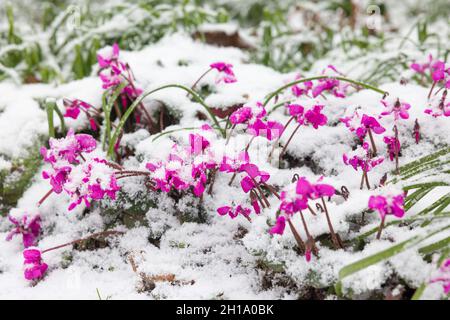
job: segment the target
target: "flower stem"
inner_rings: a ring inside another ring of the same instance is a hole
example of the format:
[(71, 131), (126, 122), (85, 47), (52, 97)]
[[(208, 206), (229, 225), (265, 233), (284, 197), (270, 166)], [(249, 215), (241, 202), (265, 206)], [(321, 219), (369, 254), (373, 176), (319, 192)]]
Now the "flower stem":
[(370, 128), (368, 128), (368, 134), (371, 142), (372, 148), (373, 157), (374, 156), (378, 155), (377, 154), (377, 150), (373, 136), (372, 132)]
[(320, 76), (316, 76), (314, 77), (306, 78), (293, 81), (279, 88), (273, 92), (268, 96), (263, 104), (265, 106), (269, 103), (271, 99), (272, 99), (286, 89), (295, 85), (301, 83), (309, 81), (324, 79), (336, 79), (342, 81), (351, 83), (377, 92), (381, 94), (386, 94), (386, 92), (380, 89), (365, 83), (357, 81), (343, 77)]
[(293, 225), (290, 219), (287, 219), (289, 225), (292, 233), (293, 233), (294, 237), (301, 252), (304, 253), (306, 247), (304, 242), (299, 234)]
[(428, 96), (428, 101), (431, 97), (432, 91), (433, 91), (436, 84), (436, 81), (434, 81), (430, 89)]
[[(211, 71), (214, 69), (212, 68), (210, 68), (204, 72), (195, 82), (191, 87), (191, 90), (194, 90), (196, 86), (200, 81), (202, 79)], [(188, 91), (187, 96), (189, 96), (189, 92)]]
[(301, 126), (301, 124), (298, 124), (298, 125), (294, 130), (289, 138), (287, 142), (283, 148), (281, 153), (280, 154), (280, 160), (286, 151), (287, 147), (293, 138), (295, 134)]
[(384, 227), (385, 221), (385, 216), (383, 216), (381, 220), (380, 227), (379, 225), (378, 231), (376, 237), (377, 240), (379, 240), (381, 236), (382, 231)]
[(50, 189), (39, 201), (37, 205), (39, 208), (45, 200), (53, 193), (53, 189)]
[(42, 254), (47, 252), (65, 247), (71, 245), (88, 240), (92, 238), (100, 237), (104, 237), (112, 235), (120, 235), (124, 234), (124, 232), (113, 230), (108, 230), (110, 231), (106, 231), (95, 233), (87, 237), (79, 239), (60, 245), (44, 250), (41, 252)]
[(333, 243), (334, 244), (336, 248), (343, 248), (343, 246), (340, 240), (335, 232), (331, 222), (327, 208), (326, 203), (323, 197), (321, 197), (324, 209), (326, 216), (327, 221), (331, 235)]
[(283, 133), (284, 133), (287, 128), (292, 121), (293, 120), (295, 119), (295, 116), (292, 116), (286, 123), (284, 126), (284, 128), (280, 135), (277, 139), (273, 145), (273, 146), (269, 154), (269, 159), (270, 159), (273, 153), (281, 138)]
[(398, 174), (400, 173), (399, 168), (399, 151), (398, 144), (399, 146), (398, 134), (398, 130), (396, 125), (394, 125), (395, 141), (395, 156), (396, 170), (396, 174)]

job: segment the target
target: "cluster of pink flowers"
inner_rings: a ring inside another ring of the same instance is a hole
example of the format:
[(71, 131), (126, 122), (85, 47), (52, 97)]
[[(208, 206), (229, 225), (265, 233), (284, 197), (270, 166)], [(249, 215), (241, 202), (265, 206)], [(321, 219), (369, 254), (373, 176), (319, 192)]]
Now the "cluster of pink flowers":
[(395, 156), (399, 154), (400, 153), (401, 145), (399, 139), (394, 136), (384, 136), (383, 139), (384, 142), (387, 146), (389, 157), (390, 161), (394, 161)]
[(159, 161), (146, 163), (146, 167), (152, 174), (151, 178), (155, 186), (155, 190), (160, 190), (164, 192), (168, 192), (173, 189), (181, 191), (191, 189), (196, 197), (201, 197), (204, 193), (208, 175), (208, 171), (216, 168), (217, 166), (214, 156), (209, 147), (210, 143), (206, 138), (199, 134), (189, 134), (189, 146), (180, 146), (176, 143), (173, 147), (166, 162)]
[(267, 113), (263, 105), (259, 101), (253, 105), (246, 105), (240, 108), (234, 112), (230, 115), (230, 122), (234, 125), (242, 124), (246, 124), (246, 131), (255, 136), (262, 136), (266, 138), (271, 141), (279, 137), (282, 133), (284, 129), (284, 126), (278, 122), (274, 121), (268, 121), (264, 120)]
[(363, 146), (358, 146), (356, 150), (353, 151), (349, 154), (343, 154), (343, 160), (346, 165), (350, 165), (357, 171), (360, 167), (364, 172), (368, 172), (375, 167), (380, 164), (384, 161), (384, 157), (372, 157), (368, 143), (363, 143)]
[(446, 88), (450, 88), (450, 67), (446, 66), (445, 62), (441, 60), (433, 59), (432, 55), (430, 54), (427, 62), (419, 63), (415, 62), (411, 64), (411, 68), (418, 73), (424, 75), (428, 71), (431, 78), (434, 82), (444, 82)]
[(16, 235), (22, 235), (23, 246), (26, 248), (36, 245), (36, 240), (40, 233), (41, 226), (40, 225), (40, 213), (36, 210), (32, 210), (12, 209), (9, 214), (8, 218), (15, 226), (6, 237), (6, 240), (9, 241)]
[(343, 122), (350, 131), (355, 133), (363, 141), (369, 130), (376, 134), (383, 134), (386, 130), (375, 118), (364, 113), (361, 118), (356, 110), (352, 115), (345, 117), (341, 118), (340, 121)]
[[(42, 172), (43, 179), (49, 179), (52, 187), (52, 191), (58, 194), (64, 191), (70, 195), (72, 199), (69, 209), (70, 211), (83, 201), (88, 207), (90, 204), (90, 199), (95, 200), (103, 199), (105, 195), (115, 200), (115, 194), (119, 190), (113, 169), (106, 160), (96, 158), (92, 159), (88, 159), (84, 158), (83, 153), (89, 153), (95, 150), (96, 146), (96, 140), (89, 135), (85, 134), (75, 134), (71, 128), (66, 137), (59, 139), (51, 138), (49, 142), (50, 148), (41, 147), (41, 153), (45, 162), (51, 164), (51, 170)], [(83, 163), (79, 164), (81, 158)]]
[(403, 217), (405, 213), (404, 208), (404, 200), (405, 198), (403, 193), (398, 194), (390, 193), (385, 194), (374, 195), (369, 198), (368, 206), (370, 209), (375, 210), (379, 213), (382, 219), (384, 219), (386, 215), (393, 215), (399, 218)]
[(450, 292), (450, 259), (448, 258), (444, 260), (444, 261), (440, 267), (436, 275), (431, 279), (430, 283), (442, 283), (443, 289), (445, 294), (449, 294)]
[(307, 110), (302, 106), (297, 104), (290, 104), (286, 106), (288, 110), (290, 115), (295, 118), (298, 123), (304, 125), (312, 125), (316, 130), (320, 126), (324, 126), (327, 122), (327, 118), (322, 112), (324, 105), (315, 105)]
[(23, 250), (24, 264), (24, 275), (25, 279), (30, 280), (38, 280), (42, 278), (45, 274), (48, 268), (47, 264), (43, 262), (41, 255), (41, 251), (37, 248), (31, 247)]
[[(285, 220), (289, 218), (296, 213), (308, 208), (308, 201), (319, 199), (323, 197), (332, 197), (335, 193), (335, 188), (331, 185), (320, 183), (310, 183), (305, 177), (301, 177), (294, 183), (289, 186), (281, 192), (281, 198), (280, 211), (286, 215), (280, 214), (277, 218), (277, 223), (268, 231), (272, 234), (284, 234)], [(320, 178), (318, 182), (320, 182)]]
[(94, 113), (99, 114), (99, 111), (93, 106), (81, 100), (77, 99), (73, 100), (65, 99), (64, 98), (63, 103), (65, 107), (65, 112), (63, 116), (68, 118), (77, 119), (81, 111), (85, 113), (89, 121), (90, 126), (92, 130), (97, 131), (98, 129), (98, 125), (95, 119), (91, 113), (91, 109)]
[(216, 83), (224, 82), (225, 83), (233, 83), (237, 81), (237, 80), (234, 73), (232, 69), (233, 65), (232, 64), (228, 64), (224, 62), (215, 62), (210, 65), (210, 68), (218, 71), (218, 76), (216, 80)]
[(233, 219), (237, 217), (238, 215), (242, 215), (246, 218), (248, 219), (251, 213), (251, 209), (243, 207), (242, 205), (238, 205), (234, 208), (229, 206), (223, 206), (217, 209), (218, 214), (222, 216), (227, 215), (228, 215)]
[(114, 43), (111, 49), (102, 55), (98, 53), (97, 58), (100, 69), (99, 76), (103, 84), (102, 85), (103, 89), (107, 89), (114, 88), (121, 84), (124, 80), (127, 81), (127, 85), (123, 88), (122, 93), (122, 99), (126, 99), (127, 97), (133, 100), (137, 97), (142, 93), (142, 89), (136, 87), (133, 82), (133, 77), (130, 70), (129, 66), (125, 63), (119, 60), (119, 47), (117, 43)]

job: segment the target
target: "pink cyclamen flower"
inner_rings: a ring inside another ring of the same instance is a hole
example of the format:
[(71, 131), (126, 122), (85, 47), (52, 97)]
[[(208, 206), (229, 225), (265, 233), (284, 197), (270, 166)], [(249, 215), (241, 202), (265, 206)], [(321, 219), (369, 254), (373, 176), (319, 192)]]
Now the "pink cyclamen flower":
[(72, 128), (67, 133), (66, 137), (60, 139), (50, 138), (49, 143), (50, 149), (47, 149), (44, 147), (41, 148), (40, 152), (44, 159), (44, 161), (55, 165), (61, 162), (73, 164), (79, 163), (79, 157), (81, 153), (89, 153), (93, 151), (96, 147), (96, 140), (92, 136), (85, 134), (75, 134)]
[(268, 173), (264, 171), (260, 171), (258, 167), (256, 165), (252, 164), (248, 163), (250, 164), (243, 164), (239, 169), (240, 172), (246, 173), (246, 175), (241, 181), (241, 186), (244, 192), (247, 193), (251, 190), (255, 188), (256, 188), (257, 183), (259, 186), (259, 184), (264, 183), (269, 180), (270, 176), (269, 173)]
[[(313, 82), (311, 81), (304, 81), (306, 82), (299, 83), (292, 86), (291, 89), (292, 94), (296, 97), (299, 97), (303, 95), (308, 95), (308, 94), (311, 90), (313, 87)], [(299, 74), (297, 74), (294, 79), (294, 81), (302, 79), (302, 76)]]
[(450, 292), (450, 260), (448, 257), (442, 264), (439, 269), (435, 276), (430, 280), (430, 283), (442, 283), (443, 289), (445, 294), (449, 294)]
[(48, 265), (42, 261), (41, 252), (38, 248), (31, 247), (23, 250), (24, 264), (24, 275), (25, 279), (30, 280), (37, 280), (42, 278), (45, 274), (48, 268)]
[(389, 155), (390, 160), (392, 161), (394, 160), (396, 155), (400, 153), (401, 147), (401, 145), (399, 139), (394, 136), (386, 136), (382, 139), (386, 143)]
[(267, 121), (267, 122), (260, 119), (257, 119), (255, 122), (248, 125), (247, 129), (249, 133), (255, 136), (261, 136), (266, 138), (270, 141), (274, 140), (281, 136), (281, 135), (284, 130), (284, 126), (280, 123), (276, 121)]
[(372, 196), (369, 199), (368, 207), (373, 210), (376, 210), (380, 215), (383, 220), (386, 215), (393, 215), (399, 218), (403, 217), (405, 212), (404, 209), (404, 198), (405, 198), (403, 193), (399, 194), (391, 194)]
[[(331, 92), (335, 97), (342, 98), (346, 97), (346, 92), (350, 84), (342, 82), (337, 79), (330, 77), (331, 78), (319, 79), (317, 84), (312, 88), (312, 94), (314, 98), (320, 95), (325, 91)], [(333, 65), (329, 65), (326, 69), (323, 70), (322, 74), (328, 74), (331, 72), (331, 76), (339, 75), (342, 76), (342, 74)]]
[(308, 123), (312, 125), (316, 130), (320, 126), (324, 126), (327, 122), (327, 117), (323, 114), (321, 112), (324, 107), (323, 105), (315, 105), (312, 109), (308, 110), (305, 114), (305, 118), (307, 122)]
[(40, 225), (40, 217), (39, 212), (35, 211), (24, 210), (18, 209), (12, 209), (8, 216), (10, 222), (15, 225), (14, 229), (7, 235), (6, 240), (9, 241), (13, 238), (13, 236), (21, 234), (23, 242), (24, 247), (27, 248), (36, 245), (36, 240), (40, 233), (41, 226)]
[(369, 147), (367, 143), (364, 143), (363, 146), (360, 146), (355, 150), (348, 154), (343, 154), (343, 160), (344, 164), (353, 166), (352, 167), (357, 171), (360, 167), (363, 171), (368, 172), (375, 167), (380, 164), (384, 161), (384, 157), (371, 157)]
[(228, 215), (233, 219), (237, 217), (238, 215), (242, 215), (247, 218), (249, 217), (251, 213), (251, 209), (243, 207), (242, 205), (239, 205), (235, 208), (233, 208), (229, 206), (224, 206), (217, 209), (218, 214), (222, 216), (227, 215)]
[(83, 101), (78, 99), (72, 100), (64, 99), (63, 103), (66, 109), (64, 115), (62, 116), (77, 119), (81, 111), (87, 113), (89, 108), (91, 107), (91, 105)]
[(303, 124), (305, 120), (304, 119), (304, 112), (305, 108), (303, 106), (296, 104), (290, 104), (286, 106), (291, 116), (296, 118), (296, 120), (299, 124)]
[(64, 190), (70, 195), (72, 201), (68, 209), (72, 210), (82, 202), (84, 202), (87, 207), (90, 207), (90, 202), (93, 200), (100, 200), (108, 196), (109, 198), (115, 200), (117, 191), (121, 190), (117, 184), (117, 180), (115, 176), (114, 169), (107, 165), (106, 160), (96, 158), (87, 161), (80, 165), (75, 167), (70, 173), (64, 186)]
[(407, 103), (403, 102), (402, 102), (398, 99), (394, 102), (389, 102), (385, 100), (381, 100), (381, 103), (388, 109), (380, 114), (382, 116), (386, 116), (392, 114), (394, 114), (394, 119), (397, 120), (400, 118), (403, 119), (408, 119), (409, 115), (408, 111), (411, 107), (411, 105)]
[(273, 234), (277, 234), (282, 235), (284, 232), (286, 224), (286, 219), (283, 215), (279, 215), (277, 218), (275, 225), (269, 230), (269, 233), (273, 235)]
[(226, 62), (215, 62), (217, 63), (212, 63), (209, 68), (215, 69), (219, 72), (219, 76), (216, 81), (218, 83), (222, 81), (226, 83), (233, 83), (237, 81), (237, 80), (232, 69), (233, 65), (225, 63)]

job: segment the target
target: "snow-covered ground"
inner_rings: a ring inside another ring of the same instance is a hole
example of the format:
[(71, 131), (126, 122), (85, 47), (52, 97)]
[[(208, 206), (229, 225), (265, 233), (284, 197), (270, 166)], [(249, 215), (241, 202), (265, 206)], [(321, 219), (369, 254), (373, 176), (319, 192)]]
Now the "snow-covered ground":
[[(269, 230), (275, 221), (280, 202), (273, 194), (268, 197), (271, 205), (249, 221), (241, 215), (234, 219), (216, 214), (219, 207), (247, 201), (237, 178), (229, 187), (230, 174), (221, 172), (216, 175), (212, 195), (204, 194), (201, 202), (190, 193), (178, 200), (162, 192), (153, 192), (144, 188), (142, 178), (136, 177), (119, 180), (122, 192), (139, 205), (139, 199), (152, 204), (140, 218), (127, 223), (115, 217), (127, 212), (126, 204), (120, 201), (104, 200), (87, 210), (83, 204), (68, 212), (70, 198), (63, 193), (50, 195), (40, 208), (42, 230), (38, 244), (39, 248), (46, 249), (108, 229), (123, 231), (123, 235), (109, 237), (107, 245), (84, 250), (70, 246), (45, 253), (43, 257), (49, 268), (44, 278), (33, 284), (23, 278), (23, 246), (21, 236), (3, 242), (12, 227), (6, 216), (0, 216), (0, 299), (138, 299), (257, 299), (338, 298), (335, 294), (320, 289), (334, 287), (342, 267), (408, 239), (448, 225), (448, 218), (419, 228), (408, 225), (387, 225), (379, 241), (373, 233), (362, 250), (356, 248), (355, 237), (379, 226), (380, 220), (376, 212), (365, 213), (365, 225), (356, 227), (374, 190), (360, 189), (361, 174), (343, 162), (343, 153), (351, 153), (356, 141), (355, 136), (339, 119), (355, 112), (377, 116), (385, 110), (380, 93), (364, 88), (350, 88), (346, 98), (339, 98), (332, 95), (295, 99), (288, 88), (276, 101), (294, 100), (305, 107), (322, 104), (329, 123), (317, 130), (309, 126), (301, 127), (287, 148), (291, 161), (269, 162), (266, 155), (272, 144), (262, 137), (254, 139), (249, 149), (250, 160), (271, 175), (269, 182), (280, 190), (285, 188), (296, 174), (314, 182), (321, 178), (338, 189), (345, 185), (351, 193), (346, 201), (335, 195), (327, 205), (335, 230), (349, 246), (336, 250), (322, 242), (317, 242), (319, 255), (308, 262), (294, 249), (296, 242), (288, 227), (283, 235), (270, 235)], [(207, 87), (212, 91), (204, 100), (209, 107), (223, 109), (238, 104), (248, 104), (264, 100), (267, 95), (296, 77), (297, 72), (281, 73), (263, 65), (249, 63), (249, 52), (235, 48), (217, 47), (193, 40), (180, 31), (138, 51), (120, 51), (120, 59), (129, 63), (139, 87), (147, 91), (168, 84), (179, 84), (190, 87), (213, 61), (225, 61), (232, 64), (238, 82), (228, 84), (218, 83), (212, 71), (196, 87)], [(31, 149), (40, 147), (48, 136), (47, 113), (39, 102), (51, 97), (57, 99), (80, 99), (100, 108), (102, 101), (102, 82), (93, 71), (92, 76), (62, 84), (17, 84), (7, 80), (0, 82), (0, 170), (10, 170), (14, 159), (27, 156)], [(123, 163), (123, 167), (144, 170), (147, 162), (167, 158), (174, 142), (188, 144), (188, 133), (202, 133), (209, 139), (214, 150), (223, 151), (226, 142), (213, 131), (205, 132), (199, 128), (210, 121), (198, 116), (205, 109), (177, 88), (169, 88), (146, 97), (143, 102), (151, 112), (156, 100), (161, 101), (179, 120), (178, 124), (167, 127), (165, 131), (194, 127), (199, 129), (175, 131), (157, 138), (144, 129), (125, 134), (120, 142), (135, 151)], [(397, 81), (384, 81), (378, 88), (389, 93), (386, 99), (393, 102), (398, 98), (410, 104), (409, 118), (396, 122), (402, 147), (400, 167), (450, 145), (449, 117), (432, 117), (425, 112), (429, 87)], [(406, 287), (414, 289), (429, 281), (436, 268), (436, 257), (429, 263), (414, 246), (400, 254), (369, 267), (343, 280), (344, 292), (358, 298), (369, 297), (374, 291), (399, 293)], [(387, 172), (390, 181), (396, 164), (389, 160), (383, 135), (393, 135), (394, 120), (391, 116), (378, 119), (388, 131), (374, 137), (380, 155), (387, 158), (367, 174), (373, 189)], [(20, 209), (33, 208), (51, 186), (42, 178), (42, 172), (50, 168), (44, 161), (15, 207)], [(360, 68), (344, 57), (333, 59), (328, 57), (316, 63), (310, 71), (301, 73), (303, 77), (319, 75), (331, 63), (347, 76), (357, 80)], [(450, 191), (448, 185), (434, 189), (406, 212), (404, 219), (412, 217)], [(312, 215), (305, 211), (305, 219), (312, 237), (318, 239), (330, 233), (323, 213)], [(252, 136), (238, 127), (230, 140), (228, 149), (243, 150)], [(88, 128), (88, 120), (83, 113), (77, 120), (66, 118), (66, 125), (78, 131)], [(290, 118), (286, 108), (280, 107), (270, 113), (269, 119), (285, 124)], [(424, 298), (435, 299), (442, 297), (442, 284), (432, 283), (424, 292)], [(422, 242), (421, 246), (450, 237), (449, 229)], [(306, 238), (300, 217), (296, 215), (292, 221), (302, 237)], [(413, 133), (416, 118), (420, 125), (421, 141), (416, 145)], [(142, 275), (155, 279), (153, 289), (143, 288)], [(295, 128), (292, 124), (279, 141), (284, 145)], [(426, 59), (426, 53), (412, 53), (419, 59)], [(450, 183), (448, 175), (442, 174), (442, 181)], [(59, 119), (55, 116), (55, 127), (61, 129)], [(100, 146), (94, 154), (105, 156)], [(273, 99), (266, 108), (270, 110), (276, 104)], [(398, 219), (389, 215), (385, 223)], [(401, 76), (412, 76), (408, 70)]]

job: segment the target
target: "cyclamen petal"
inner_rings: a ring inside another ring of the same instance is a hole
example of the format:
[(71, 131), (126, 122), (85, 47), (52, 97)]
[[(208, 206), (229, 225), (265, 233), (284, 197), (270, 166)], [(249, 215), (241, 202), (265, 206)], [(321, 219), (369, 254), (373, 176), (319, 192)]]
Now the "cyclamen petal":
[(273, 235), (273, 234), (277, 234), (282, 235), (284, 232), (286, 224), (286, 219), (284, 216), (280, 215), (277, 219), (275, 225), (270, 229), (269, 233)]

